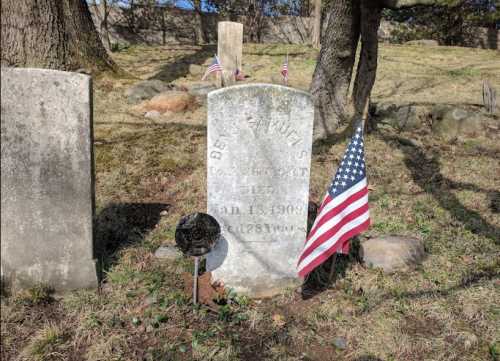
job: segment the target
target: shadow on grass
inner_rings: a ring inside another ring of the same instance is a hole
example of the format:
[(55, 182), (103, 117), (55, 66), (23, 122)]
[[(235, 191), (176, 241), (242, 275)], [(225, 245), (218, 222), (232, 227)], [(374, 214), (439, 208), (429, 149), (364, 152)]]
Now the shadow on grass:
[(98, 271), (99, 279), (101, 282), (105, 274), (116, 261), (118, 253), (122, 248), (135, 244), (140, 243), (149, 232), (154, 229), (160, 220), (160, 213), (164, 210), (168, 210), (170, 206), (164, 203), (120, 203), (118, 204), (110, 204), (100, 211), (94, 221), (94, 236), (95, 240), (94, 253), (98, 261)]
[(397, 146), (403, 153), (405, 157), (404, 162), (409, 171), (415, 183), (436, 199), (440, 206), (450, 212), (453, 218), (471, 232), (478, 235), (486, 237), (490, 239), (497, 244), (500, 244), (500, 228), (493, 225), (488, 222), (476, 211), (469, 209), (462, 204), (456, 195), (452, 193), (452, 190), (467, 190), (478, 192), (486, 193), (492, 202), (499, 198), (499, 191), (483, 189), (471, 183), (456, 182), (443, 176), (441, 172), (439, 161), (439, 154), (435, 152), (429, 155), (420, 147), (404, 137), (391, 135), (382, 135), (382, 139), (392, 146)]
[(214, 55), (217, 51), (216, 45), (203, 45), (199, 50), (192, 54), (189, 54), (180, 58), (172, 63), (168, 63), (160, 68), (161, 70), (148, 79), (156, 79), (161, 80), (167, 82), (171, 82), (179, 78), (186, 76), (189, 72), (189, 66), (193, 64), (201, 65), (210, 57)]

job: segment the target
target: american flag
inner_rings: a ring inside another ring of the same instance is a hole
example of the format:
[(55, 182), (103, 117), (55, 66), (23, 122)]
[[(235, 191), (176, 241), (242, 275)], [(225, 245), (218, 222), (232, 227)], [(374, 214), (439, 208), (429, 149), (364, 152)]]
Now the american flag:
[(237, 81), (241, 81), (245, 79), (245, 77), (242, 71), (238, 68), (236, 68), (234, 75), (235, 76), (235, 80)]
[(301, 277), (305, 276), (335, 253), (349, 253), (349, 239), (359, 234), (370, 226), (368, 202), (368, 192), (364, 154), (363, 131), (361, 124), (355, 127), (355, 132), (347, 147), (340, 165), (321, 205), (314, 223), (309, 233), (303, 250), (298, 262), (298, 272)]
[(207, 69), (205, 73), (202, 78), (202, 80), (206, 80), (204, 79), (210, 74), (214, 72), (222, 72), (222, 66), (217, 56), (215, 55), (212, 63)]
[(282, 76), (285, 83), (286, 85), (288, 82), (288, 53), (287, 56), (282, 66), (281, 73)]

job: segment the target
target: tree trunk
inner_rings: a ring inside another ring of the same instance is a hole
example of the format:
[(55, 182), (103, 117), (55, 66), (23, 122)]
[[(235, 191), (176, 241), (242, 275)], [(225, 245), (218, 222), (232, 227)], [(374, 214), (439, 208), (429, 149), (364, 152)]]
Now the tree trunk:
[(99, 6), (100, 8), (100, 12), (101, 16), (102, 16), (100, 25), (101, 35), (103, 38), (103, 43), (105, 47), (108, 51), (111, 51), (111, 42), (109, 32), (108, 23), (109, 11), (108, 0), (100, 0)]
[(96, 30), (92, 21), (86, 0), (2, 0), (2, 16), (1, 32), (1, 59), (2, 65), (28, 67), (36, 67), (66, 70), (75, 70), (79, 68), (102, 69), (115, 68), (114, 64), (107, 53)]
[(321, 0), (315, 0), (314, 3), (313, 23), (312, 40), (312, 46), (316, 48), (320, 48), (321, 34), (321, 25), (322, 21), (321, 16)]
[(199, 45), (205, 44), (207, 43), (205, 35), (204, 22), (201, 4), (201, 0), (196, 0), (193, 2), (195, 13), (196, 19), (195, 32), (196, 44), (201, 44)]
[(361, 5), (361, 50), (353, 91), (353, 100), (356, 120), (361, 117), (367, 105), (376, 77), (378, 49), (378, 33), (381, 17), (381, 8), (369, 0), (362, 0)]
[(325, 138), (333, 134), (340, 123), (349, 121), (354, 112), (348, 108), (348, 94), (360, 31), (360, 11), (359, 0), (338, 0), (331, 3), (330, 14), (325, 34), (322, 39), (323, 44), (320, 51), (311, 86), (311, 92), (314, 99), (315, 111), (314, 140)]

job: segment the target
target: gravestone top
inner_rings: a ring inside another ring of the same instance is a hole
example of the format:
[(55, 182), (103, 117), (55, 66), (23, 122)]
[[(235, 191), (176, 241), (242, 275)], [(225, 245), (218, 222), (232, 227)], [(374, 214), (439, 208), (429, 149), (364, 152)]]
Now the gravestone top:
[(296, 264), (306, 238), (313, 117), (313, 105), (309, 93), (278, 85), (266, 84), (250, 84), (224, 88), (208, 94), (208, 138), (207, 167), (208, 213), (214, 216), (221, 226), (221, 239), (213, 251), (207, 255), (207, 269), (211, 271), (215, 281), (219, 281), (241, 293), (256, 297), (264, 297), (273, 295), (301, 282), (297, 277)]
[(1, 276), (9, 283), (23, 287), (39, 283), (47, 284), (57, 290), (93, 287), (97, 286), (96, 266), (93, 257), (93, 237), (92, 230), (93, 208), (92, 125), (91, 79), (88, 75), (43, 69), (1, 68), (1, 165), (1, 231), (2, 235), (1, 250)]

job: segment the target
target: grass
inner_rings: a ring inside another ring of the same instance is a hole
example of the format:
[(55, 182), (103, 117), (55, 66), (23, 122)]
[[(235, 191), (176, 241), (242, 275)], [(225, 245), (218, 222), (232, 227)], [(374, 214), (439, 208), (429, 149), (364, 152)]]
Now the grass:
[[(174, 47), (131, 47), (112, 54), (127, 75), (102, 74), (95, 82), (96, 236), (101, 249), (99, 262), (103, 279), (100, 291), (81, 291), (53, 296), (43, 285), (21, 294), (2, 295), (1, 334), (2, 359), (11, 360), (443, 360), (498, 360), (500, 339), (499, 242), (500, 218), (492, 203), (499, 198), (500, 181), (498, 132), (486, 137), (448, 141), (437, 138), (425, 127), (409, 132), (383, 127), (368, 135), (365, 143), (370, 184), (370, 203), (373, 225), (365, 236), (399, 233), (423, 238), (428, 255), (421, 266), (411, 272), (388, 275), (353, 262), (335, 284), (308, 300), (292, 291), (268, 300), (257, 301), (229, 293), (217, 314), (203, 307), (193, 308), (183, 286), (182, 272), (192, 271), (192, 260), (182, 258), (172, 262), (155, 259), (152, 253), (160, 244), (172, 244), (177, 220), (187, 213), (206, 209), (206, 151), (205, 106), (154, 121), (136, 115), (125, 101), (124, 90), (139, 79), (156, 77), (182, 84), (200, 81), (187, 73), (189, 62), (202, 64), (212, 55), (211, 47), (179, 46)], [(385, 45), (380, 48), (380, 69), (373, 97), (374, 102), (479, 105), (482, 79), (487, 77), (495, 88), (500, 88), (500, 56), (494, 51), (443, 47), (433, 48)], [(289, 52), (291, 86), (308, 89), (317, 52), (302, 46), (247, 44), (244, 49), (244, 71), (252, 82), (280, 82), (279, 69), (285, 55)], [(345, 142), (323, 148), (312, 157), (311, 199), (319, 201), (344, 149)], [(346, 341), (346, 349), (334, 346), (338, 337)]]

